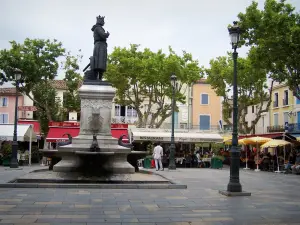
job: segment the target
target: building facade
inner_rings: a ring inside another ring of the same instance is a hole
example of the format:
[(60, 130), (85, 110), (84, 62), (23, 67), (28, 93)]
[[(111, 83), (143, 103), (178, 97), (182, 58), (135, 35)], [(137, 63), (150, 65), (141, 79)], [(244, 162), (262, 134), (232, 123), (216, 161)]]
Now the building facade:
[[(15, 115), (16, 94), (16, 88), (12, 87), (7, 87), (9, 88), (0, 88), (0, 124), (12, 124), (14, 123)], [(24, 104), (24, 97), (21, 95), (19, 95), (18, 98), (18, 104), (19, 106), (23, 106)], [(23, 112), (19, 111), (18, 112), (18, 118), (20, 118), (23, 116)]]
[(206, 79), (201, 79), (193, 84), (192, 91), (192, 122), (193, 128), (204, 130), (213, 130), (211, 129), (219, 130), (220, 126), (220, 121), (222, 121), (222, 98), (215, 93), (210, 84), (207, 83)]
[(294, 111), (295, 105), (295, 98), (293, 95), (292, 91), (290, 91), (288, 86), (285, 84), (281, 84), (275, 83), (277, 84), (274, 84), (272, 96), (271, 98), (272, 102), (270, 108), (270, 125), (268, 129), (268, 132), (283, 132), (285, 129), (285, 124), (292, 124), (296, 123), (297, 119), (297, 116), (295, 110)]
[[(268, 128), (270, 125), (270, 115), (269, 110), (261, 114), (261, 116), (257, 123), (256, 122), (255, 128), (252, 133), (255, 134), (264, 134), (268, 132)], [(253, 106), (248, 106), (247, 111), (246, 118), (245, 118), (248, 123), (249, 128), (250, 127), (252, 123), (257, 117), (258, 107), (260, 106), (256, 105), (251, 105)], [(264, 111), (267, 107), (268, 102), (266, 100), (263, 104), (262, 108)]]

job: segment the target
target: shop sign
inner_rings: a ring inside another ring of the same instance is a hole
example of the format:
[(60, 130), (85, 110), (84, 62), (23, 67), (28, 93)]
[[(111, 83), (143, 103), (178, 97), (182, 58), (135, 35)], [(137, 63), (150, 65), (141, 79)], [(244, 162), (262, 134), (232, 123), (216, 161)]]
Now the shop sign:
[(165, 139), (162, 137), (154, 137), (142, 136), (141, 135), (140, 140), (148, 140), (151, 141), (149, 140), (153, 141), (151, 140), (158, 141), (162, 141)]
[(55, 127), (53, 126), (58, 127), (80, 127), (80, 123), (78, 122), (49, 122), (48, 126), (51, 127)]
[(128, 129), (128, 124), (111, 124), (111, 128), (114, 129)]
[(37, 111), (37, 107), (35, 106), (18, 106), (18, 110), (23, 111)]

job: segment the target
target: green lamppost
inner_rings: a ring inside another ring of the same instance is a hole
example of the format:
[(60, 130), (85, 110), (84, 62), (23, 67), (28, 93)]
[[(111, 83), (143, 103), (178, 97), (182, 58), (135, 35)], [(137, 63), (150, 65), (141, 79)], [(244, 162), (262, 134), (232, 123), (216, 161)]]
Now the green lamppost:
[(172, 122), (171, 139), (170, 151), (169, 160), (169, 164), (168, 169), (171, 170), (176, 170), (175, 157), (175, 148), (174, 131), (174, 126), (175, 120), (174, 122), (175, 104), (175, 94), (177, 83), (177, 78), (175, 74), (173, 74), (171, 75), (172, 93)]
[(18, 114), (18, 93), (20, 78), (21, 80), (22, 71), (18, 69), (15, 69), (15, 74), (16, 90), (15, 103), (15, 107), (14, 126), (13, 138), (12, 147), (12, 153), (10, 165), (10, 168), (17, 168), (19, 167), (17, 157), (18, 148), (17, 133)]
[(238, 100), (237, 77), (237, 60), (238, 56), (237, 49), (239, 43), (241, 30), (238, 25), (238, 24), (235, 20), (232, 26), (228, 28), (229, 34), (230, 35), (233, 52), (234, 71), (233, 76), (233, 125), (232, 140), (232, 144), (230, 152), (231, 153), (230, 172), (230, 178), (229, 182), (227, 186), (227, 191), (220, 191), (220, 193), (229, 196), (248, 196), (252, 194), (248, 192), (242, 192), (242, 186), (240, 183), (239, 175), (240, 161), (240, 149), (238, 146)]

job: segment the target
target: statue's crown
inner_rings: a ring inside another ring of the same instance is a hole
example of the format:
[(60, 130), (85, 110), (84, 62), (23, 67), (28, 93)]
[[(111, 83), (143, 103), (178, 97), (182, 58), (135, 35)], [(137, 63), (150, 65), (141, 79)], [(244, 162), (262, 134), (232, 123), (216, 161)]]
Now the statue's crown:
[(99, 21), (104, 20), (105, 16), (101, 17), (100, 15), (96, 17), (97, 21)]

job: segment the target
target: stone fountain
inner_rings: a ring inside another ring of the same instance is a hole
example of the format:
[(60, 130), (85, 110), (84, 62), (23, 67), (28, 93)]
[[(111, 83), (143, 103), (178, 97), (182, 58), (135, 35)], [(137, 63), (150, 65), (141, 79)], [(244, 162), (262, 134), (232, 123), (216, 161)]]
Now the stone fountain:
[[(52, 155), (62, 158), (53, 168), (53, 172), (63, 172), (84, 171), (88, 168), (91, 171), (104, 171), (117, 174), (129, 174), (135, 172), (135, 168), (127, 162), (127, 158), (128, 154), (133, 154), (130, 148), (120, 145), (117, 139), (112, 137), (111, 132), (111, 112), (113, 99), (115, 96), (115, 89), (107, 82), (102, 80), (103, 74), (106, 70), (107, 60), (107, 45), (106, 41), (109, 36), (109, 32), (105, 32), (103, 27), (104, 23), (104, 17), (98, 16), (96, 24), (92, 29), (94, 36), (94, 47), (93, 56), (90, 57), (90, 63), (84, 68), (84, 81), (79, 90), (79, 95), (81, 99), (80, 131), (79, 136), (73, 138), (72, 143), (64, 146), (59, 146), (57, 151), (52, 151)], [(51, 154), (51, 149), (42, 151), (47, 155)]]

